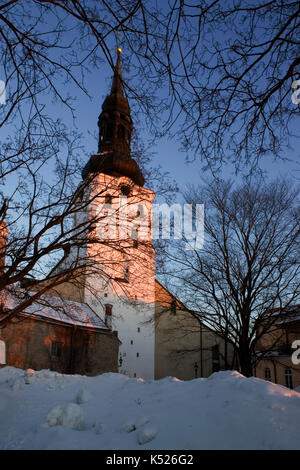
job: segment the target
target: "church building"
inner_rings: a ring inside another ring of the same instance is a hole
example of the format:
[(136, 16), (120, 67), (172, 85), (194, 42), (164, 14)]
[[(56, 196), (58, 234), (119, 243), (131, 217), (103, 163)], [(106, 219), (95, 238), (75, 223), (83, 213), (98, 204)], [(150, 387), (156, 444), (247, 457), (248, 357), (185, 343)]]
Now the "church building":
[[(214, 332), (206, 327), (155, 279), (155, 252), (152, 241), (152, 206), (155, 196), (154, 192), (144, 186), (145, 182), (141, 169), (131, 154), (131, 139), (133, 127), (129, 104), (124, 91), (121, 68), (121, 51), (118, 47), (116, 64), (110, 93), (104, 101), (98, 121), (99, 131), (98, 152), (90, 157), (82, 172), (83, 181), (78, 190), (78, 199), (83, 209), (75, 215), (75, 227), (82, 221), (95, 221), (85, 237), (84, 247), (72, 246), (55, 268), (53, 272), (68, 268), (75, 259), (87, 260), (82, 271), (82, 281), (75, 287), (68, 283), (59, 285), (53, 294), (79, 305), (84, 305), (101, 321), (100, 329), (108, 349), (103, 356), (108, 357), (111, 342), (115, 363), (111, 369), (132, 377), (141, 377), (148, 380), (161, 378), (169, 375), (184, 379), (191, 379), (198, 376), (207, 376), (214, 371), (224, 368), (224, 341)], [(91, 374), (107, 371), (107, 367), (99, 368), (89, 370)], [(117, 336), (119, 341), (116, 357), (116, 340)], [(233, 353), (229, 346), (229, 355), (231, 361)], [(89, 260), (94, 262), (91, 270)], [(105, 329), (112, 333), (111, 339)]]

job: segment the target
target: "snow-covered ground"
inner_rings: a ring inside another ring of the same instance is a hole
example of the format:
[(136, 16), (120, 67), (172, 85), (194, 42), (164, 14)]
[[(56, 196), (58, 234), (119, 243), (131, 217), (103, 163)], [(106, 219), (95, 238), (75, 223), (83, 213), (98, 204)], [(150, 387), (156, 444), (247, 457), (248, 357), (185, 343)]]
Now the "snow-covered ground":
[(184, 382), (171, 377), (156, 381), (144, 381), (140, 379), (131, 379), (121, 374), (109, 373), (93, 377), (74, 375), (65, 375), (46, 370), (25, 372), (12, 367), (0, 368), (0, 449), (140, 449), (173, 450), (182, 449), (300, 449), (300, 393), (254, 378), (246, 378), (237, 372), (219, 372), (206, 379), (196, 379)]

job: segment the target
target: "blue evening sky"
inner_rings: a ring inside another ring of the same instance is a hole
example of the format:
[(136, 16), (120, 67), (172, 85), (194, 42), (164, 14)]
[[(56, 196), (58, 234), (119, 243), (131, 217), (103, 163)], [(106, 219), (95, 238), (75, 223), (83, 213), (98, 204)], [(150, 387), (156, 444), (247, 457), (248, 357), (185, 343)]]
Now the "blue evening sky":
[[(91, 154), (97, 152), (97, 137), (98, 131), (97, 122), (105, 96), (109, 93), (112, 75), (112, 70), (108, 65), (102, 64), (97, 68), (90, 67), (90, 72), (86, 74), (86, 87), (90, 95), (90, 98), (71, 82), (66, 85), (58, 84), (59, 89), (76, 98), (74, 105), (76, 117), (76, 127), (82, 133), (85, 150), (82, 154), (82, 167), (85, 165)], [(210, 175), (209, 171), (205, 173), (201, 170), (202, 164), (199, 156), (190, 164), (186, 164), (185, 154), (179, 151), (180, 144), (176, 139), (170, 140), (165, 138), (158, 141), (154, 147), (154, 165), (160, 164), (164, 171), (169, 171), (171, 177), (175, 179), (180, 188), (184, 188), (187, 183), (199, 183), (203, 177), (206, 181)], [(274, 160), (271, 155), (263, 157), (260, 167), (267, 172), (268, 176), (272, 178), (283, 174), (299, 178), (299, 151), (300, 127), (299, 124), (294, 123), (294, 129), (295, 138), (291, 141), (292, 149), (287, 150), (284, 155), (288, 160), (284, 161)], [(59, 117), (66, 123), (71, 131), (74, 124), (70, 111), (60, 103), (51, 103), (49, 95), (45, 94), (42, 100), (47, 106), (48, 113), (54, 118)], [(242, 177), (235, 175), (233, 166), (223, 165), (219, 176), (238, 178)], [(146, 125), (140, 125), (138, 131), (141, 138), (147, 143), (152, 137)], [(4, 138), (7, 133), (13, 132), (12, 126), (1, 129), (0, 141)], [(112, 51), (116, 46), (115, 41), (111, 37)], [(160, 97), (168, 90), (159, 90)], [(132, 112), (133, 123), (136, 122), (134, 113)], [(6, 93), (9, 100), (9, 85)], [(123, 75), (126, 80), (126, 74), (123, 70)], [(6, 78), (1, 76), (0, 68), (0, 79)]]
[[(112, 70), (107, 66), (103, 66), (101, 70), (96, 70), (87, 77), (87, 86), (91, 99), (76, 91), (77, 100), (76, 105), (77, 119), (76, 123), (78, 128), (82, 131), (87, 153), (82, 155), (83, 165), (87, 161), (89, 155), (97, 150), (97, 141), (89, 134), (94, 133), (98, 134), (97, 120), (100, 113), (102, 104), (105, 97), (109, 92), (111, 84)], [(203, 173), (202, 164), (199, 157), (190, 163), (186, 163), (185, 154), (184, 152), (179, 151), (180, 143), (175, 139), (170, 140), (166, 138), (158, 140), (153, 149), (154, 153), (154, 163), (162, 165), (163, 169), (170, 172), (171, 177), (175, 179), (182, 189), (188, 183), (194, 183), (201, 182), (202, 178), (206, 179), (211, 175), (209, 171)], [(291, 142), (292, 148), (286, 151), (284, 155), (288, 160), (283, 161), (274, 158), (270, 155), (265, 156), (260, 163), (260, 167), (271, 178), (283, 175), (299, 178), (300, 127), (294, 126), (295, 137)], [(223, 165), (220, 174), (225, 177), (240, 178), (240, 176), (236, 176), (232, 165)], [(146, 142), (152, 138), (146, 126), (139, 126), (138, 131), (140, 136)], [(133, 112), (132, 115), (133, 121), (135, 124), (135, 117)], [(126, 73), (122, 72), (125, 79), (126, 79)]]

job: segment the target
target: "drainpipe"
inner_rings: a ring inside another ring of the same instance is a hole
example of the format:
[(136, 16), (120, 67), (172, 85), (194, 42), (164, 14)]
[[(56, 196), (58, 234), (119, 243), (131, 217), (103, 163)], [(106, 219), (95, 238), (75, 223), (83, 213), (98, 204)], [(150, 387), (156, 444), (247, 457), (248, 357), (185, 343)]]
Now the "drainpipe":
[(274, 360), (272, 358), (271, 361), (273, 365), (274, 370), (274, 374), (275, 384), (277, 384), (277, 373), (276, 364)]
[(202, 323), (200, 320), (200, 377), (203, 377), (203, 353), (202, 342), (203, 344), (202, 337)]

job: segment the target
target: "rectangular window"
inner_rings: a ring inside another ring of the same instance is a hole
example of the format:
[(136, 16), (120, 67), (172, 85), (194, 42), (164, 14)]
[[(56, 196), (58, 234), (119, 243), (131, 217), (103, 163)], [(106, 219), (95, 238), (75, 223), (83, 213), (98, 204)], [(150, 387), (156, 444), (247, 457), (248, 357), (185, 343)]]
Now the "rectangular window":
[(212, 371), (215, 372), (219, 371), (220, 369), (220, 359), (219, 344), (217, 344), (212, 347)]
[(172, 300), (170, 308), (171, 312), (172, 315), (176, 315), (176, 301), (174, 300)]
[(212, 347), (212, 357), (213, 361), (219, 361), (219, 345), (217, 344)]
[(287, 367), (286, 369), (285, 367), (285, 383), (287, 388), (293, 389), (293, 384), (292, 369)]
[(63, 344), (60, 342), (52, 342), (51, 345), (51, 356), (56, 358), (60, 358), (62, 355), (62, 348)]
[(110, 315), (111, 317), (112, 313), (112, 305), (110, 304), (106, 304), (105, 307), (105, 315)]
[(129, 282), (129, 264), (128, 262), (124, 269), (124, 277), (125, 281)]
[(105, 197), (105, 204), (111, 204), (112, 202), (112, 196), (110, 194), (106, 194)]
[(271, 381), (271, 371), (269, 367), (266, 367), (264, 370), (264, 374), (265, 380), (270, 381)]
[(105, 307), (105, 321), (106, 325), (110, 328), (112, 327), (112, 305), (110, 304), (106, 304)]

